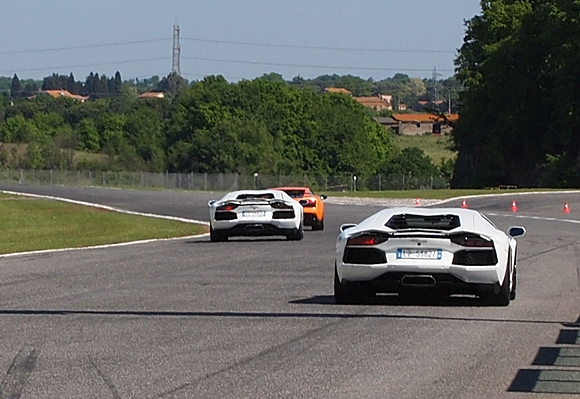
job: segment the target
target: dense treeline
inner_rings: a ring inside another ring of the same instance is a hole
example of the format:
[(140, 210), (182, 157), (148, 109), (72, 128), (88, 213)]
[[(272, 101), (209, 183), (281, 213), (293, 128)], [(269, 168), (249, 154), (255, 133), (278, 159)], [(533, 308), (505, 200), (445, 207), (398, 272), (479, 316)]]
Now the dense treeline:
[(549, 186), (556, 187), (577, 187), (580, 183), (580, 79), (580, 2), (567, 0), (492, 0), (481, 2), (482, 14), (468, 21), (464, 43), (457, 58), (458, 78), (467, 88), (462, 98), (463, 108), (459, 122), (454, 130), (453, 137), (459, 154), (455, 170), (454, 185), (460, 187), (490, 186), (500, 184), (514, 184), (527, 187)]
[[(284, 83), (292, 87), (307, 89), (322, 94), (327, 87), (338, 87), (347, 89), (355, 96), (368, 96), (380, 94), (392, 94), (395, 105), (401, 103), (411, 106), (421, 100), (429, 101), (450, 99), (454, 103), (458, 100), (460, 92), (463, 88), (460, 82), (453, 77), (442, 80), (411, 78), (407, 74), (397, 73), (392, 77), (380, 80), (366, 79), (350, 75), (322, 75), (312, 79), (305, 79), (299, 76), (287, 81), (278, 73), (269, 73), (262, 76), (262, 80), (278, 83)], [(179, 75), (173, 73), (161, 79), (158, 75), (147, 79), (133, 79), (121, 82), (121, 77), (118, 71), (113, 78), (91, 72), (85, 81), (76, 81), (73, 74), (63, 75), (54, 74), (45, 78), (41, 81), (35, 81), (31, 79), (20, 80), (16, 74), (12, 78), (0, 77), (0, 92), (10, 93), (13, 98), (25, 97), (34, 95), (38, 90), (63, 89), (75, 94), (100, 98), (115, 96), (121, 94), (139, 93), (151, 90), (155, 90), (174, 93), (188, 86), (188, 82)]]
[[(378, 174), (390, 174), (422, 179), (436, 178), (436, 185), (444, 186), (449, 177), (449, 164), (444, 162), (438, 168), (420, 149), (399, 151), (392, 135), (372, 119), (377, 113), (362, 106), (349, 96), (324, 92), (325, 87), (339, 86), (357, 90), (347, 82), (361, 82), (353, 77), (327, 77), (315, 82), (297, 84), (284, 81), (271, 74), (249, 81), (230, 83), (220, 76), (210, 76), (190, 84), (176, 74), (143, 82), (122, 82), (119, 72), (113, 78), (91, 73), (84, 82), (76, 82), (73, 76), (51, 75), (43, 80), (41, 90), (61, 89), (89, 98), (83, 102), (67, 97), (54, 98), (40, 91), (25, 94), (16, 74), (10, 81), (14, 96), (3, 95), (0, 106), (0, 160), (4, 166), (31, 169), (66, 169), (214, 173), (259, 173), (263, 175), (343, 175), (372, 176)], [(164, 99), (153, 98), (139, 99), (136, 93), (148, 90), (160, 90), (166, 94)], [(407, 78), (398, 75), (395, 80), (403, 87)]]
[[(362, 176), (393, 172), (411, 177), (440, 177), (441, 173), (429, 160), (426, 167), (407, 170), (393, 166), (401, 156), (393, 141), (393, 136), (373, 120), (369, 112), (350, 97), (340, 94), (326, 94), (266, 79), (229, 83), (222, 77), (209, 76), (177, 90), (169, 99), (139, 99), (123, 90), (117, 95), (81, 102), (70, 98), (39, 95), (33, 98), (10, 99), (3, 95), (0, 107), (0, 142), (4, 143), (0, 149), (0, 163), (31, 169), (62, 168), (188, 172), (225, 172), (297, 175), (306, 173), (311, 175), (354, 174)], [(27, 143), (26, 150), (22, 155), (7, 143)], [(79, 150), (94, 156), (75, 163), (74, 156)], [(427, 159), (420, 150), (415, 156), (420, 163)], [(52, 77), (44, 82), (56, 80)]]

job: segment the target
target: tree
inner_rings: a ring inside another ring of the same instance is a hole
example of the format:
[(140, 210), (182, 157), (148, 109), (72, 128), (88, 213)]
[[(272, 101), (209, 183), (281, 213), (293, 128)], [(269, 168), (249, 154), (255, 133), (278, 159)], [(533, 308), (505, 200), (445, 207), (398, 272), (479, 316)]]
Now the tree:
[[(577, 17), (580, 12), (580, 2), (561, 0), (530, 0), (526, 1), (504, 0), (482, 1), (482, 14), (468, 21), (464, 42), (456, 62), (458, 69), (457, 77), (467, 89), (461, 96), (462, 110), (460, 119), (453, 131), (453, 137), (458, 154), (453, 185), (459, 187), (511, 184), (532, 187), (547, 185), (579, 185), (580, 181), (580, 139), (576, 133), (580, 127), (580, 117), (577, 105), (580, 92), (580, 85), (576, 78), (580, 72), (580, 22)], [(558, 181), (558, 174), (548, 173), (554, 164), (572, 171), (561, 175), (566, 181)]]
[(83, 118), (79, 123), (77, 129), (77, 133), (79, 140), (79, 145), (80, 149), (89, 152), (93, 153), (97, 152), (100, 148), (100, 136), (93, 119), (89, 118)]
[(178, 93), (183, 89), (187, 87), (188, 83), (185, 79), (175, 72), (171, 72), (168, 76), (163, 78), (158, 85), (158, 89), (163, 91), (169, 94), (174, 95)]
[(19, 79), (17, 75), (15, 74), (14, 74), (11, 85), (10, 89), (11, 97), (14, 98), (19, 98), (21, 95), (21, 84)]

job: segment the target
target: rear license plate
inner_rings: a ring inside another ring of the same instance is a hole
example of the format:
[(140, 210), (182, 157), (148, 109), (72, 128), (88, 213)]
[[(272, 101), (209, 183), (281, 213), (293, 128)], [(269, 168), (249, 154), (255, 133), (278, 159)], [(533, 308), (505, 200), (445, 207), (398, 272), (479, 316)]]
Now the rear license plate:
[(242, 213), (242, 217), (264, 217), (266, 214), (266, 212), (264, 211), (243, 211)]
[(397, 259), (441, 259), (442, 255), (442, 251), (438, 249), (397, 249)]

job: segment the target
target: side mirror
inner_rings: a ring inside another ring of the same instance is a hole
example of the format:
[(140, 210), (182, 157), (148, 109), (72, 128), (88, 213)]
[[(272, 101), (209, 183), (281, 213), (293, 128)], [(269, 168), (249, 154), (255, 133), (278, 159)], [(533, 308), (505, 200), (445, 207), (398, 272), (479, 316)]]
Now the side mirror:
[(300, 200), (299, 199), (299, 203), (303, 206), (306, 206), (308, 203), (308, 201), (304, 199)]
[(512, 237), (517, 237), (524, 236), (526, 232), (526, 229), (523, 227), (517, 226), (513, 226), (508, 229), (508, 235)]
[(325, 195), (320, 195), (321, 200), (326, 200), (328, 197)]
[(340, 231), (343, 232), (348, 229), (355, 227), (356, 227), (356, 224), (342, 224), (340, 227)]
[(212, 206), (216, 201), (217, 200), (209, 200), (208, 202), (208, 206)]

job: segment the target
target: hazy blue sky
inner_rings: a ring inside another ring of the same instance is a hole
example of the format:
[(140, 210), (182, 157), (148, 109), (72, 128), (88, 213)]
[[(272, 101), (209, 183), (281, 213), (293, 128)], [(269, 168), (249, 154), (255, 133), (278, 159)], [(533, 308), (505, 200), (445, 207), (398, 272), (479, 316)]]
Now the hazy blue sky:
[(415, 77), (432, 77), (434, 67), (445, 78), (452, 75), (456, 50), (461, 47), (465, 29), (464, 22), (480, 12), (479, 0), (194, 0), (0, 0), (1, 31), (0, 40), (0, 76), (12, 76), (16, 72), (21, 79), (31, 78), (40, 79), (53, 73), (68, 75), (72, 72), (77, 80), (83, 80), (91, 71), (111, 76), (118, 70), (124, 80), (149, 78), (154, 75), (165, 76), (172, 71), (173, 37), (173, 24), (180, 25), (181, 73), (188, 80), (199, 80), (205, 76), (221, 74), (231, 81), (254, 78), (270, 72), (280, 73), (287, 81), (298, 75), (309, 79), (324, 74), (352, 75), (380, 80), (400, 72)]

